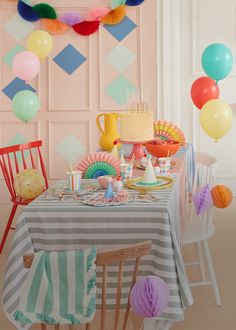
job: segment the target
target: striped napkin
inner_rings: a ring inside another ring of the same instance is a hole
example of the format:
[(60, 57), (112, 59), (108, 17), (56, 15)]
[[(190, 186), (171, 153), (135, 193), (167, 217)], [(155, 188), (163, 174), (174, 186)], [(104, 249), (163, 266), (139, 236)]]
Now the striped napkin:
[(22, 288), (22, 292), (19, 303), (18, 310), (14, 313), (15, 320), (25, 323), (72, 324), (79, 324), (90, 323), (94, 316), (96, 309), (96, 268), (95, 264), (96, 256), (96, 247), (91, 247), (84, 250), (53, 252), (49, 252), (41, 251), (35, 254), (32, 266), (28, 272), (26, 281)]

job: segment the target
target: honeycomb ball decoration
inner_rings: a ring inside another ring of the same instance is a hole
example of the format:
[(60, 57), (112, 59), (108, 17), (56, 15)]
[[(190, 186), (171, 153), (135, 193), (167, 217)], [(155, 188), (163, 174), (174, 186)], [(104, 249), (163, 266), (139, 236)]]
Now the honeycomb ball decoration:
[(14, 180), (14, 185), (15, 191), (17, 196), (23, 198), (21, 199), (30, 200), (35, 198), (38, 196), (44, 191), (45, 187), (45, 182), (44, 178), (37, 170), (33, 169), (25, 169), (17, 174)]
[(214, 206), (218, 208), (226, 208), (231, 204), (233, 197), (232, 191), (226, 186), (224, 185), (217, 185), (212, 188), (211, 193), (213, 201)]
[(137, 315), (147, 318), (157, 317), (161, 315), (166, 308), (168, 304), (169, 300), (169, 290), (165, 282), (160, 278), (156, 276), (147, 276), (137, 281), (133, 287), (131, 291), (130, 298), (130, 303), (133, 310)]

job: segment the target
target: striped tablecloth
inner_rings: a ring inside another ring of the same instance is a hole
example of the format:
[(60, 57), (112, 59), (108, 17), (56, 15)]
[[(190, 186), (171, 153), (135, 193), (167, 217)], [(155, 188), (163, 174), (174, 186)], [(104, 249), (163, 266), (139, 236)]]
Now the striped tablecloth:
[[(22, 285), (26, 278), (26, 272), (23, 266), (22, 255), (41, 250), (70, 250), (95, 245), (99, 249), (109, 249), (140, 242), (146, 240), (152, 240), (152, 247), (151, 254), (142, 260), (140, 276), (151, 274), (160, 276), (169, 286), (170, 292), (170, 299), (168, 307), (160, 318), (175, 321), (184, 319), (183, 308), (192, 304), (192, 297), (187, 278), (179, 246), (179, 177), (174, 175), (174, 184), (170, 187), (155, 193), (161, 201), (145, 203), (139, 200), (123, 206), (97, 208), (83, 205), (80, 201), (66, 201), (48, 200), (45, 193), (23, 209), (22, 213), (18, 219), (4, 278), (3, 291), (3, 302), (6, 312), (11, 320), (17, 307)], [(113, 308), (114, 304), (117, 270), (116, 266), (109, 268), (108, 303), (109, 307)], [(125, 304), (128, 290), (128, 283), (130, 282), (133, 265), (127, 264), (125, 271), (125, 281), (121, 304)], [(98, 308), (100, 304), (100, 272), (98, 268)], [(64, 182), (58, 182), (57, 186), (62, 186)], [(28, 327), (22, 325), (22, 330)], [(137, 192), (131, 191), (132, 195)]]

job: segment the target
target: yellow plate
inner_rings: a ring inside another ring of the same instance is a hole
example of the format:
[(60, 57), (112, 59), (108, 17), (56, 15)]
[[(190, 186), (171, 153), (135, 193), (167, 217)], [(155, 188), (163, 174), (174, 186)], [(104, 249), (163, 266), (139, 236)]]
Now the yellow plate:
[(126, 182), (126, 186), (127, 188), (136, 190), (141, 191), (146, 191), (153, 190), (151, 191), (157, 190), (161, 190), (171, 186), (174, 180), (172, 178), (163, 176), (159, 176), (155, 177), (158, 179), (162, 179), (162, 180), (166, 181), (166, 184), (159, 186), (146, 186), (140, 187), (142, 186), (136, 186), (132, 184), (141, 180), (141, 177), (140, 177), (133, 179), (129, 180)]

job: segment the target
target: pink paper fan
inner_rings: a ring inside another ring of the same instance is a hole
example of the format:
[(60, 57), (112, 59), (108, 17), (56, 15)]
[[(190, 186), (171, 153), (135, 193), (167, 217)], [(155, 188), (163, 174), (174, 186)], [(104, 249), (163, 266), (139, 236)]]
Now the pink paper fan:
[(91, 8), (88, 13), (87, 18), (86, 20), (89, 21), (99, 21), (104, 17), (110, 12), (110, 9), (108, 8)]
[(77, 169), (84, 173), (89, 166), (95, 163), (102, 162), (104, 162), (113, 166), (118, 176), (120, 175), (120, 164), (118, 160), (111, 154), (103, 152), (98, 152), (88, 155), (82, 160), (81, 161), (77, 167)]
[(72, 26), (79, 23), (84, 21), (84, 19), (81, 15), (81, 14), (74, 12), (68, 12), (64, 14), (63, 15), (60, 19), (60, 21), (70, 26)]
[(209, 184), (208, 184), (204, 186), (199, 190), (193, 194), (193, 200), (195, 207), (197, 215), (203, 214), (205, 211), (213, 205), (213, 202), (211, 194), (211, 190)]

